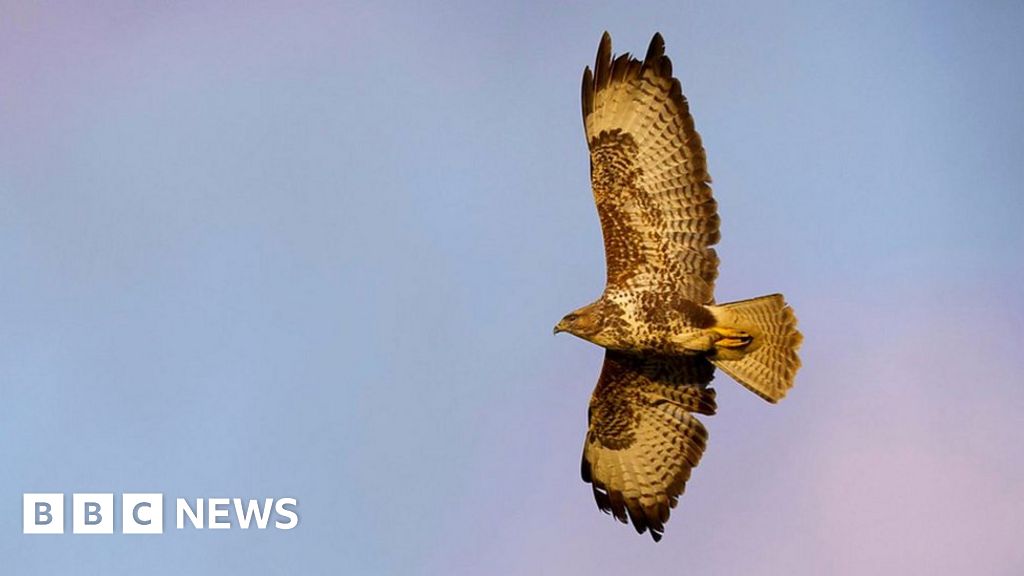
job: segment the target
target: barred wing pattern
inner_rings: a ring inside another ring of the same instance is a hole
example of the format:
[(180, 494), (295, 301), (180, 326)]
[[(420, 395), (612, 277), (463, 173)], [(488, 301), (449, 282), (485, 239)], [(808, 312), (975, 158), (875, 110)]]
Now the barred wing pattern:
[(592, 186), (604, 237), (607, 266), (607, 289), (636, 288), (677, 293), (699, 304), (712, 303), (718, 260), (712, 246), (719, 240), (719, 222), (716, 203), (712, 196), (704, 151), (678, 80), (673, 78), (671, 61), (664, 53), (665, 46), (661, 34), (656, 34), (642, 63), (626, 54), (613, 59), (610, 38), (606, 31), (601, 41), (593, 74), (588, 67), (584, 73), (582, 91), (584, 124), (590, 153)]
[(671, 509), (675, 506), (692, 469), (698, 464), (706, 444), (707, 434), (703, 425), (690, 413), (715, 414), (715, 391), (706, 385), (713, 379), (714, 367), (704, 357), (635, 355), (607, 350), (600, 379), (592, 396), (588, 416), (589, 428), (584, 447), (581, 469), (583, 480), (592, 484), (594, 496), (599, 507), (624, 523), (630, 520), (639, 534), (649, 529), (655, 541), (660, 540)]

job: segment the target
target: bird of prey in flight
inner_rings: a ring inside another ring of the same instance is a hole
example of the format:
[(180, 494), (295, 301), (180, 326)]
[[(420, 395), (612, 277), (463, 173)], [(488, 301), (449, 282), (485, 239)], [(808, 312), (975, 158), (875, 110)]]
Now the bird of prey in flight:
[(708, 433), (694, 414), (712, 415), (716, 412), (715, 392), (709, 385), (716, 367), (768, 402), (777, 403), (791, 387), (800, 364), (797, 352), (802, 339), (793, 312), (780, 293), (721, 305), (713, 300), (718, 258), (712, 246), (719, 241), (719, 218), (706, 165), (705, 153), (660, 34), (654, 35), (644, 60), (612, 54), (610, 35), (603, 34), (593, 70), (585, 69), (582, 84), (583, 117), (590, 156), (592, 188), (604, 238), (607, 273), (605, 292), (595, 301), (564, 316), (553, 331), (571, 333), (606, 349), (603, 367), (591, 399), (581, 469), (583, 480), (591, 484), (598, 507), (624, 523), (630, 520), (639, 534), (647, 531), (658, 542), (670, 513), (705, 448)]

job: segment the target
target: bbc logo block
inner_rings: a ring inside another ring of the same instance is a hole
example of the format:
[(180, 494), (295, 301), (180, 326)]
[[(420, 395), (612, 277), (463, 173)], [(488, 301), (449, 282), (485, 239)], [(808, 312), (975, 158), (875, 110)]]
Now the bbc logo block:
[[(120, 532), (124, 534), (164, 534), (164, 495), (160, 493), (123, 493), (117, 503), (113, 493), (75, 493), (71, 495), (71, 507), (65, 515), (65, 495), (61, 493), (25, 493), (23, 497), (23, 534), (63, 534), (65, 530), (65, 518), (69, 516), (73, 534), (114, 534), (116, 518), (120, 517)], [(292, 530), (299, 524), (298, 500), (292, 497), (259, 499), (215, 497), (211, 498), (176, 498), (173, 506), (176, 529), (216, 530), (227, 529), (249, 530), (251, 526), (261, 531), (272, 527), (278, 530)]]
[(123, 493), (122, 498), (122, 532), (126, 534), (163, 534), (163, 494), (155, 493)]
[(23, 497), (23, 534), (61, 534), (64, 530), (64, 519), (63, 515), (64, 501), (64, 493), (25, 493)]
[[(113, 534), (115, 520), (114, 493), (73, 493), (72, 498), (71, 518), (73, 534)], [(128, 534), (163, 534), (163, 493), (123, 493), (121, 499), (121, 532)], [(23, 497), (23, 534), (64, 534), (64, 493), (25, 493)]]
[(74, 493), (73, 498), (72, 518), (73, 524), (73, 533), (78, 534), (112, 534), (114, 526), (113, 517), (113, 494), (91, 493)]

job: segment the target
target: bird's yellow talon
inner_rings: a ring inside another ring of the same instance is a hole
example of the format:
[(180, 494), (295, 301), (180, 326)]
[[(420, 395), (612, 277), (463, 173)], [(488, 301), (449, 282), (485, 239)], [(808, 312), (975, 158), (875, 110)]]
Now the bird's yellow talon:
[(726, 327), (715, 327), (711, 330), (721, 337), (715, 343), (715, 347), (733, 349), (742, 348), (748, 345), (753, 339), (751, 335), (744, 331)]

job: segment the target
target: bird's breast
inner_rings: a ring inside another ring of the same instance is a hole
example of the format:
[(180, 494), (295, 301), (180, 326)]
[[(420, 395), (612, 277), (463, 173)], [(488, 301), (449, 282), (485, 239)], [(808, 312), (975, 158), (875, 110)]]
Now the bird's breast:
[(671, 294), (667, 295), (649, 291), (619, 292), (608, 297), (613, 305), (609, 307), (612, 318), (609, 323), (614, 333), (611, 348), (624, 351), (668, 353), (692, 353), (687, 349), (680, 348), (679, 342), (698, 336), (714, 325), (714, 316), (704, 306)]

